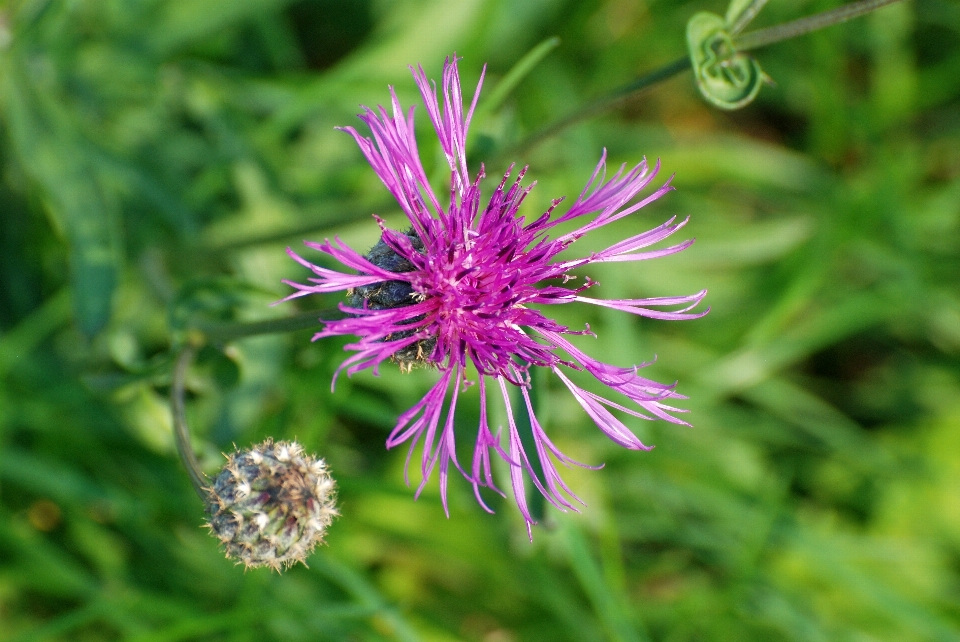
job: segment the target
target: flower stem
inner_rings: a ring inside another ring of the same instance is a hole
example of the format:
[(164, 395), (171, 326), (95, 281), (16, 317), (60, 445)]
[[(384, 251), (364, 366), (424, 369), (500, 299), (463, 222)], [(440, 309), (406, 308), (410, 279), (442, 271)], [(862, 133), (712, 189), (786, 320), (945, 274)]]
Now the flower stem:
[(510, 156), (528, 151), (577, 122), (609, 110), (627, 101), (645, 90), (690, 68), (690, 59), (684, 56), (650, 72), (565, 116), (554, 123), (532, 134), (508, 150), (504, 151), (500, 156)]
[(902, 0), (861, 0), (830, 10), (764, 29), (750, 32), (736, 37), (734, 43), (737, 50), (747, 50), (754, 49), (795, 37), (858, 17), (886, 5), (901, 1)]
[(193, 486), (201, 500), (206, 501), (208, 495), (206, 489), (208, 482), (207, 478), (201, 469), (191, 444), (190, 433), (185, 414), (185, 382), (186, 374), (196, 354), (196, 349), (191, 346), (182, 349), (177, 358), (174, 369), (171, 392), (171, 399), (175, 441), (178, 453)]
[(170, 402), (173, 413), (173, 433), (180, 459), (200, 499), (207, 500), (208, 477), (200, 469), (200, 464), (190, 442), (190, 428), (187, 424), (187, 415), (184, 402), (187, 374), (200, 347), (208, 343), (223, 343), (264, 334), (274, 334), (305, 329), (316, 325), (319, 317), (331, 318), (343, 314), (338, 310), (315, 310), (280, 319), (271, 319), (246, 323), (197, 323), (190, 329), (194, 331), (187, 346), (180, 350), (173, 368), (173, 381), (170, 391)]
[(200, 347), (208, 343), (221, 343), (252, 336), (296, 331), (317, 325), (319, 317), (335, 317), (342, 314), (337, 310), (315, 310), (284, 318), (244, 323), (228, 323), (216, 324), (199, 322), (192, 327), (193, 333), (185, 347), (180, 350), (175, 362), (172, 379), (171, 400), (174, 434), (177, 451), (195, 490), (202, 500), (207, 500), (208, 479), (201, 469), (191, 444), (190, 432), (185, 413), (185, 385), (186, 375)]
[(205, 252), (224, 253), (255, 246), (272, 243), (278, 243), (322, 233), (342, 225), (355, 222), (369, 216), (371, 212), (383, 211), (396, 206), (395, 200), (385, 201), (368, 206), (358, 207), (355, 202), (337, 201), (327, 205), (318, 211), (313, 206), (307, 209), (318, 219), (298, 226), (230, 239), (225, 241), (212, 241), (201, 245), (199, 249)]
[(730, 35), (734, 36), (741, 32), (760, 11), (769, 0), (753, 0), (738, 16), (735, 22), (730, 26), (729, 31)]
[(288, 317), (253, 322), (237, 323), (198, 323), (193, 327), (201, 333), (206, 341), (214, 343), (221, 343), (257, 335), (271, 334), (291, 332), (309, 328), (317, 325), (321, 317), (331, 319), (341, 317), (342, 313), (335, 309), (309, 311)]

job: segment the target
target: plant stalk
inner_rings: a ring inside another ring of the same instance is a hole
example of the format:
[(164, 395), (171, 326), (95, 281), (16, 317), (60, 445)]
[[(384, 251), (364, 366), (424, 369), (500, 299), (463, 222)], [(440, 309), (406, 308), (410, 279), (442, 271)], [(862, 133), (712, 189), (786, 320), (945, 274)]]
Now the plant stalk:
[(511, 148), (502, 152), (499, 156), (511, 156), (528, 151), (547, 139), (557, 134), (572, 125), (591, 116), (607, 111), (625, 102), (653, 86), (674, 76), (690, 68), (690, 57), (684, 56), (650, 72), (596, 100), (580, 108), (548, 126), (532, 134)]
[(735, 37), (734, 43), (737, 50), (747, 50), (759, 48), (771, 44), (803, 35), (810, 32), (847, 21), (873, 11), (886, 5), (901, 1), (902, 0), (860, 0), (855, 2), (830, 10), (771, 27), (754, 31)]
[(253, 336), (297, 331), (317, 326), (320, 318), (334, 319), (342, 317), (343, 313), (336, 309), (324, 309), (304, 312), (288, 317), (253, 322), (237, 323), (198, 323), (193, 327), (202, 333), (205, 340), (212, 343), (221, 343)]
[(200, 499), (206, 502), (208, 495), (206, 489), (209, 481), (201, 469), (192, 447), (189, 428), (186, 420), (185, 409), (185, 384), (186, 374), (196, 355), (196, 348), (189, 346), (181, 350), (177, 358), (174, 369), (171, 391), (171, 400), (175, 442), (178, 453), (193, 486)]

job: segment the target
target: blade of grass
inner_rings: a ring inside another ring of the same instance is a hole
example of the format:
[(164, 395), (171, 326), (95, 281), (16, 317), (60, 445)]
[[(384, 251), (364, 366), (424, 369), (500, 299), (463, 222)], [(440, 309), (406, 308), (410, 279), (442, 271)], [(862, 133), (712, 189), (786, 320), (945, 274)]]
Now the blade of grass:
[(546, 56), (560, 45), (560, 37), (554, 36), (542, 41), (521, 58), (507, 73), (483, 102), (478, 105), (475, 116), (475, 121), (479, 123), (502, 105), (506, 99), (520, 83)]
[(599, 565), (593, 557), (586, 540), (581, 531), (572, 522), (567, 522), (563, 531), (570, 565), (592, 605), (595, 613), (608, 633), (609, 639), (621, 642), (643, 642), (650, 639), (646, 634), (637, 629), (635, 622), (636, 618), (631, 616), (627, 609), (627, 601), (625, 595), (615, 593), (604, 576)]
[(315, 555), (310, 561), (310, 568), (342, 588), (359, 602), (361, 606), (371, 609), (388, 624), (392, 631), (394, 638), (403, 642), (419, 642), (420, 637), (406, 619), (395, 609), (389, 606), (386, 600), (372, 584), (367, 581), (363, 575), (327, 555)]

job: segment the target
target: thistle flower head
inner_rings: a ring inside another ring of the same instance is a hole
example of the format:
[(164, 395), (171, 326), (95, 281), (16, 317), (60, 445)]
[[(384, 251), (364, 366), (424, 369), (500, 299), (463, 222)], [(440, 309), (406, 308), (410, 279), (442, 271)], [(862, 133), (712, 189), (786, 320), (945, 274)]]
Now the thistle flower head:
[[(594, 263), (643, 261), (676, 253), (690, 246), (691, 240), (661, 249), (645, 249), (676, 233), (687, 222), (674, 219), (580, 259), (561, 259), (558, 255), (591, 231), (636, 213), (671, 190), (669, 180), (645, 196), (640, 196), (658, 174), (659, 161), (651, 168), (645, 160), (630, 169), (623, 165), (612, 177), (606, 177), (605, 151), (578, 199), (563, 214), (554, 214), (560, 199), (531, 221), (517, 213), (533, 185), (523, 186), (524, 168), (511, 181), (512, 165), (483, 206), (480, 188), (484, 168), (471, 178), (467, 165), (466, 138), (483, 77), (468, 108), (464, 108), (456, 58), (444, 64), (441, 95), (419, 67), (412, 71), (451, 172), (450, 201), (443, 203), (431, 187), (417, 152), (412, 109), (405, 113), (391, 88), (392, 114), (382, 107), (359, 115), (372, 132), (370, 139), (345, 126), (410, 221), (409, 232), (390, 231), (377, 217), (383, 235), (375, 247), (365, 256), (337, 240), (305, 244), (340, 261), (352, 274), (317, 266), (289, 250), (290, 256), (315, 274), (307, 283), (286, 282), (297, 290), (287, 298), (347, 290), (349, 304), (340, 304), (347, 318), (328, 321), (314, 339), (345, 334), (359, 337), (345, 348), (354, 352), (339, 368), (350, 375), (367, 368), (376, 373), (384, 360), (397, 361), (404, 370), (416, 363), (427, 363), (439, 370), (439, 380), (421, 400), (401, 416), (387, 440), (387, 448), (408, 442), (411, 456), (418, 443), (422, 443), (420, 491), (437, 467), (444, 509), (450, 462), (473, 484), (477, 500), (488, 511), (479, 487), (494, 488), (490, 454), (494, 452), (508, 463), (515, 501), (528, 526), (534, 522), (526, 503), (525, 478), (559, 510), (575, 509), (580, 501), (561, 479), (554, 462), (575, 463), (554, 445), (536, 418), (529, 394), (529, 368), (536, 366), (551, 370), (600, 429), (615, 442), (629, 449), (649, 450), (613, 412), (682, 424), (669, 400), (681, 397), (672, 386), (641, 377), (638, 366), (617, 367), (591, 359), (566, 337), (592, 334), (588, 327), (577, 331), (552, 320), (542, 311), (552, 305), (584, 303), (663, 320), (695, 319), (707, 312), (693, 312), (707, 291), (684, 296), (613, 300), (584, 296), (596, 283), (586, 278), (578, 288), (567, 285), (578, 277), (574, 271)], [(454, 418), (459, 396), (475, 375), (481, 406), (472, 464), (467, 470), (458, 460), (455, 444)], [(523, 448), (508, 389), (519, 387), (530, 422), (535, 454)], [(508, 420), (505, 439), (488, 424), (488, 395), (491, 383), (504, 399)], [(620, 404), (577, 385), (568, 375), (570, 370), (585, 372), (626, 400)], [(574, 229), (552, 237), (552, 230), (563, 223)], [(530, 463), (532, 455), (539, 459), (541, 476)]]
[(326, 529), (338, 514), (335, 508), (335, 484), (324, 461), (305, 453), (299, 443), (269, 440), (248, 449), (236, 451), (227, 456), (227, 462), (208, 490), (207, 513), (209, 530), (222, 542), (227, 557), (250, 568), (265, 566), (278, 570), (303, 561), (323, 539)]

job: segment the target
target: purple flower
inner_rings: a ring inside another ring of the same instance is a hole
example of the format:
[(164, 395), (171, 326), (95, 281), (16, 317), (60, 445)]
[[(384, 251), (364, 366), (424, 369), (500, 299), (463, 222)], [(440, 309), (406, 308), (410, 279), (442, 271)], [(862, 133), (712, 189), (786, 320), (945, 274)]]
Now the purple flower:
[[(706, 294), (706, 290), (688, 296), (609, 300), (585, 296), (584, 291), (596, 284), (587, 278), (578, 288), (566, 285), (577, 278), (572, 271), (592, 263), (636, 261), (670, 255), (688, 247), (692, 240), (661, 249), (643, 251), (686, 225), (674, 219), (581, 259), (558, 259), (560, 254), (586, 233), (630, 215), (673, 189), (668, 181), (647, 196), (634, 200), (657, 176), (659, 161), (651, 170), (645, 160), (628, 171), (624, 165), (609, 180), (605, 175), (605, 152), (576, 202), (563, 215), (553, 215), (562, 198), (554, 200), (547, 211), (531, 222), (518, 215), (518, 207), (534, 185), (520, 186), (526, 168), (510, 183), (511, 165), (484, 207), (481, 203), (480, 183), (484, 169), (471, 179), (466, 162), (466, 136), (482, 83), (482, 76), (468, 110), (464, 111), (456, 58), (444, 62), (441, 104), (435, 83), (428, 81), (421, 66), (412, 72), (452, 173), (450, 202), (444, 206), (431, 188), (417, 152), (412, 106), (405, 115), (391, 87), (392, 111), (365, 109), (360, 117), (371, 129), (372, 140), (347, 127), (373, 168), (408, 217), (412, 228), (404, 233), (387, 229), (378, 216), (382, 239), (366, 257), (337, 240), (305, 245), (331, 256), (356, 273), (346, 274), (312, 264), (288, 249), (288, 254), (315, 274), (308, 285), (286, 281), (298, 291), (288, 297), (347, 290), (352, 304), (339, 305), (347, 318), (328, 321), (315, 338), (352, 334), (360, 338), (345, 348), (355, 352), (340, 365), (349, 375), (393, 359), (404, 370), (421, 363), (437, 368), (441, 377), (423, 398), (399, 418), (386, 443), (388, 448), (409, 442), (408, 465), (416, 445), (423, 441), (419, 493), (438, 466), (442, 501), (447, 511), (446, 491), (450, 462), (474, 485), (477, 501), (490, 513), (478, 490), (482, 485), (502, 494), (492, 480), (491, 450), (509, 463), (513, 495), (529, 529), (534, 522), (526, 503), (524, 471), (549, 502), (560, 510), (577, 509), (571, 501), (581, 502), (562, 480), (553, 461), (577, 465), (554, 445), (536, 419), (529, 392), (529, 367), (550, 368), (602, 431), (617, 444), (633, 450), (649, 450), (610, 409), (642, 418), (687, 424), (671, 414), (685, 411), (668, 405), (670, 399), (685, 398), (669, 386), (639, 376), (637, 366), (619, 367), (595, 361), (573, 345), (564, 335), (592, 334), (589, 327), (575, 331), (544, 316), (546, 306), (579, 302), (611, 308), (646, 317), (669, 320), (697, 318), (708, 312), (691, 312)], [(472, 464), (468, 472), (457, 460), (453, 420), (459, 396), (471, 383), (471, 372), (477, 378), (481, 408)], [(510, 386), (518, 386), (529, 417), (543, 478), (538, 477), (521, 442), (509, 394)], [(564, 369), (585, 371), (640, 408), (623, 406), (574, 384)], [(488, 423), (487, 398), (500, 392), (509, 418), (505, 445)], [(576, 219), (581, 226), (552, 238), (548, 234), (553, 227)], [(679, 306), (670, 312), (657, 308)]]

